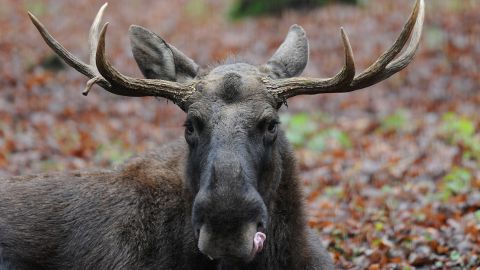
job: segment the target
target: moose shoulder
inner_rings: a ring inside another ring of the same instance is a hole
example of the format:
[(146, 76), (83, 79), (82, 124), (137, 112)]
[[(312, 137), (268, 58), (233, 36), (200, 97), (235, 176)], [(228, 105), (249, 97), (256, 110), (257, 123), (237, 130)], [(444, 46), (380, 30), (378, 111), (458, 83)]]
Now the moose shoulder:
[(101, 8), (91, 28), (89, 37), (90, 59), (88, 65), (75, 57), (56, 41), (33, 15), (28, 14), (47, 44), (70, 65), (89, 78), (84, 94), (95, 84), (114, 94), (128, 96), (159, 96), (171, 100), (186, 112), (185, 137), (144, 156), (131, 160), (118, 169), (106, 171), (48, 174), (0, 179), (0, 269), (283, 269), (333, 269), (332, 259), (306, 224), (301, 189), (297, 176), (293, 152), (278, 125), (278, 110), (288, 98), (298, 95), (354, 91), (374, 84), (392, 75), (407, 66), (413, 58), (419, 43), (424, 16), (424, 1), (417, 0), (411, 15), (395, 43), (367, 69), (356, 76), (352, 51), (345, 31), (341, 31), (345, 52), (344, 68), (335, 77), (324, 79), (295, 77), (303, 71), (308, 59), (308, 41), (301, 26), (293, 25), (283, 43), (266, 64), (259, 66), (243, 63), (224, 64), (209, 70), (202, 69), (180, 51), (149, 30), (134, 25), (129, 29), (134, 58), (146, 79), (131, 78), (123, 75), (110, 65), (105, 54), (106, 23), (100, 30), (101, 19), (106, 5)]

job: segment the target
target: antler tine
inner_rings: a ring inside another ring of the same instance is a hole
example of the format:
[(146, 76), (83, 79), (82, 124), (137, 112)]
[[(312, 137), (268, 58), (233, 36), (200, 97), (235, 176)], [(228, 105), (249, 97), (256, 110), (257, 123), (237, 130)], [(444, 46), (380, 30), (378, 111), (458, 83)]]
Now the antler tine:
[(89, 92), (94, 84), (98, 83), (104, 79), (99, 73), (96, 67), (96, 53), (98, 41), (100, 25), (101, 21), (102, 21), (104, 12), (108, 5), (106, 2), (98, 11), (90, 28), (88, 40), (89, 44), (89, 63), (96, 75), (96, 76), (90, 79), (86, 84), (85, 88), (82, 93), (85, 97)]
[(188, 99), (195, 91), (193, 84), (189, 85), (179, 83), (170, 81), (154, 79), (143, 79), (133, 78), (123, 75), (110, 64), (106, 58), (105, 51), (105, 40), (108, 24), (107, 22), (102, 29), (99, 37), (96, 54), (96, 65), (100, 73), (106, 80), (110, 82), (115, 90), (115, 94), (126, 96), (157, 96), (166, 98), (173, 101), (183, 109)]
[(353, 80), (355, 73), (355, 66), (353, 52), (348, 37), (343, 28), (341, 28), (341, 35), (344, 48), (345, 58), (345, 62), (342, 70), (333, 77), (325, 79), (305, 78), (300, 77), (285, 79), (273, 80), (265, 78), (264, 81), (268, 91), (283, 102), (287, 99), (294, 96), (306, 94), (311, 95), (320, 93), (319, 90), (323, 93), (330, 92), (335, 92), (339, 87), (348, 86)]
[[(423, 26), (424, 16), (424, 0), (417, 0), (413, 11), (399, 36), (392, 46), (379, 57), (377, 61), (356, 77), (348, 89), (348, 91), (351, 91), (367, 87), (379, 82), (387, 78), (406, 67), (413, 59), (419, 44)], [(392, 62), (392, 61), (401, 51), (407, 42), (410, 36), (412, 36), (409, 44), (405, 52), (397, 59)]]
[[(84, 91), (83, 92), (85, 96), (93, 84), (96, 83), (105, 89), (110, 89), (111, 87), (110, 83), (104, 79), (100, 77), (95, 67), (96, 66), (89, 65), (80, 60), (61, 45), (48, 31), (45, 27), (32, 13), (28, 12), (28, 14), (32, 22), (35, 26), (48, 46), (60, 57), (69, 65), (74, 68), (81, 73), (90, 78)], [(105, 4), (100, 10), (97, 16), (96, 21), (97, 19), (101, 20), (102, 15), (107, 5)], [(97, 26), (99, 23), (97, 21)], [(94, 28), (92, 24), (92, 29)], [(89, 47), (92, 49), (92, 46)]]
[(44, 26), (32, 13), (28, 12), (28, 14), (32, 22), (35, 26), (48, 46), (60, 57), (69, 65), (71, 66), (81, 73), (90, 78), (95, 76), (94, 72), (89, 65), (80, 60), (63, 47), (55, 38), (53, 38)]
[(420, 41), (422, 33), (424, 18), (425, 14), (423, 5), (424, 5), (423, 0), (421, 0), (420, 5), (418, 19), (415, 25), (412, 36), (411, 41), (409, 45), (401, 56), (392, 62), (387, 65), (386, 70), (390, 70), (395, 73), (403, 69), (412, 61), (415, 54), (419, 46)]
[(102, 20), (104, 12), (108, 5), (108, 3), (105, 3), (99, 10), (91, 26), (89, 33), (89, 63), (90, 65), (95, 67), (96, 65), (96, 53), (99, 36), (100, 30), (100, 24)]
[[(354, 76), (355, 71), (351, 49), (347, 37), (342, 28), (342, 36), (344, 43), (346, 58), (346, 62), (343, 70), (334, 77), (329, 79), (293, 78), (278, 80), (265, 79), (268, 91), (278, 98), (279, 102), (283, 102), (288, 98), (298, 95), (306, 94), (310, 95), (324, 93), (330, 93), (349, 92), (367, 87), (379, 82), (391, 76), (404, 68), (412, 61), (420, 42), (422, 32), (424, 17), (424, 0), (416, 0), (415, 6), (408, 20), (399, 36), (391, 47), (386, 51), (370, 66), (358, 76)], [(410, 42), (405, 51), (401, 56), (394, 60), (394, 59), (402, 50), (410, 38)]]

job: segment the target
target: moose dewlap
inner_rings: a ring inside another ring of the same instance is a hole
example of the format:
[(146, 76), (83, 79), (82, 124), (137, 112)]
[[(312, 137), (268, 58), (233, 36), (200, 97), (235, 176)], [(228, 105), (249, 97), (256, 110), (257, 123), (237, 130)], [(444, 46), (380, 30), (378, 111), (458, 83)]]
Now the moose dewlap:
[(145, 28), (132, 26), (129, 32), (134, 58), (146, 79), (126, 77), (109, 64), (105, 51), (107, 24), (100, 28), (106, 4), (99, 11), (90, 30), (89, 40), (90, 58), (88, 63), (84, 63), (64, 48), (31, 13), (30, 18), (47, 44), (67, 63), (89, 78), (84, 94), (95, 84), (114, 94), (126, 96), (155, 96), (167, 98), (179, 106), (186, 114), (184, 137), (155, 151), (131, 160), (118, 169), (106, 171), (44, 174), (0, 179), (0, 269), (256, 269), (333, 269), (332, 260), (316, 236), (306, 225), (301, 189), (296, 170), (294, 156), (282, 130), (278, 126), (278, 110), (288, 98), (298, 95), (355, 91), (384, 80), (407, 66), (413, 58), (419, 43), (424, 16), (424, 1), (417, 0), (411, 15), (394, 44), (368, 68), (356, 76), (353, 55), (346, 33), (341, 31), (345, 57), (344, 66), (336, 76), (327, 79), (297, 77), (307, 64), (309, 48), (305, 32), (298, 24), (291, 27), (284, 41), (267, 63), (259, 66), (246, 63), (225, 64), (211, 69), (203, 69), (176, 48)]

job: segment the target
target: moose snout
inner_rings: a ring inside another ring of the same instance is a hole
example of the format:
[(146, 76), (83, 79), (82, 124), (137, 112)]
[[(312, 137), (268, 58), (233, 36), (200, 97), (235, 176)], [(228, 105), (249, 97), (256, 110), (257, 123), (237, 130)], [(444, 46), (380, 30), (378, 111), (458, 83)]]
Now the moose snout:
[(235, 259), (247, 262), (252, 260), (256, 255), (262, 251), (268, 234), (266, 230), (268, 218), (266, 207), (258, 193), (254, 190), (250, 190), (243, 194), (240, 191), (232, 193), (228, 196), (222, 196), (214, 192), (199, 192), (195, 200), (192, 214), (193, 224), (198, 240), (198, 247), (201, 252), (212, 259), (218, 259), (222, 258)]
[(222, 199), (214, 195), (197, 198), (194, 205), (193, 214), (193, 223), (198, 239), (198, 247), (201, 252), (212, 259), (228, 258), (229, 259), (237, 259), (246, 262), (251, 261), (257, 254), (261, 252), (265, 244), (267, 234), (266, 230), (267, 222), (267, 213), (266, 208), (262, 200), (249, 198), (249, 200), (236, 198), (234, 196)]

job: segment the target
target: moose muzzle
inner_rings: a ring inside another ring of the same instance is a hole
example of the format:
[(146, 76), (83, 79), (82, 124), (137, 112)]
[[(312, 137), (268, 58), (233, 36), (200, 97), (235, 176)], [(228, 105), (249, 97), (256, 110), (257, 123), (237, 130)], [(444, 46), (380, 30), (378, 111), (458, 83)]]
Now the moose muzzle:
[(265, 239), (266, 241), (266, 235), (262, 232), (257, 231), (257, 224), (251, 223), (243, 226), (236, 232), (232, 233), (229, 235), (221, 235), (214, 233), (208, 225), (203, 225), (200, 230), (198, 245), (200, 251), (211, 259), (235, 259), (247, 262), (253, 260), (255, 256), (263, 250)]
[(232, 151), (219, 151), (209, 163), (209, 168), (203, 176), (201, 187), (195, 198), (192, 212), (193, 223), (198, 239), (198, 247), (201, 252), (212, 259), (221, 259), (226, 258), (240, 260), (246, 262), (250, 261), (264, 248), (267, 233), (266, 228), (268, 217), (266, 205), (256, 187), (255, 173), (250, 170), (248, 164)]

